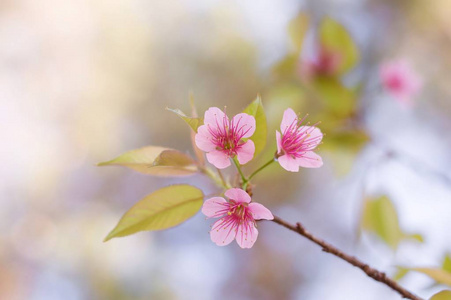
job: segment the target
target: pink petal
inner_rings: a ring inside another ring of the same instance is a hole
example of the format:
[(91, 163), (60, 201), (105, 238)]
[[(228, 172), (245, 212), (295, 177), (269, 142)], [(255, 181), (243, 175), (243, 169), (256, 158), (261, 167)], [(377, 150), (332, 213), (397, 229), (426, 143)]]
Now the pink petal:
[(205, 201), (202, 207), (202, 213), (208, 217), (210, 218), (214, 217), (218, 217), (222, 216), (227, 213), (229, 206), (228, 202), (223, 198), (221, 197), (214, 197)]
[(211, 240), (217, 245), (220, 246), (224, 246), (229, 244), (233, 241), (236, 236), (237, 232), (237, 225), (236, 227), (234, 223), (224, 224), (227, 223), (228, 218), (222, 218), (215, 222), (210, 233)]
[(254, 244), (258, 236), (258, 231), (253, 222), (247, 222), (249, 223), (245, 223), (241, 224), (238, 228), (238, 231), (236, 235), (236, 240), (238, 244), (241, 248), (251, 248)]
[(298, 158), (296, 159), (299, 166), (307, 168), (317, 168), (322, 166), (323, 165), (322, 158), (314, 152), (311, 151), (304, 154), (303, 154), (301, 158)]
[(250, 161), (253, 158), (255, 150), (255, 146), (253, 141), (251, 140), (249, 140), (243, 144), (237, 151), (237, 158), (240, 164), (243, 165)]
[(206, 154), (207, 160), (217, 168), (219, 169), (223, 169), (231, 165), (228, 154), (224, 152), (216, 150), (215, 150)]
[(231, 188), (225, 192), (225, 196), (226, 196), (230, 199), (236, 201), (234, 202), (247, 203), (251, 202), (251, 197), (244, 190), (237, 188)]
[(284, 134), (286, 129), (291, 126), (294, 122), (297, 122), (298, 118), (295, 112), (290, 108), (289, 108), (284, 111), (283, 119), (282, 119), (280, 127), (282, 134)]
[(298, 172), (299, 170), (299, 163), (296, 161), (297, 160), (289, 155), (285, 154), (285, 155), (279, 157), (278, 160), (279, 163), (285, 170), (293, 172)]
[(277, 153), (281, 153), (282, 146), (281, 141), (282, 137), (281, 139), (281, 135), (280, 132), (276, 131), (276, 137), (277, 149)]
[(206, 125), (203, 125), (198, 128), (198, 132), (195, 136), (195, 142), (198, 148), (202, 150), (202, 151), (209, 152), (215, 150), (216, 146), (215, 145), (212, 141), (212, 137)]
[(218, 128), (219, 124), (219, 128), (223, 128), (224, 121), (224, 117), (227, 122), (227, 126), (228, 124), (228, 118), (223, 111), (216, 107), (211, 107), (205, 112), (204, 117), (204, 124), (214, 129)]
[(310, 126), (302, 126), (299, 128), (299, 132), (307, 132), (309, 136), (307, 136), (309, 137), (305, 140), (309, 142), (309, 145), (311, 142), (311, 146), (310, 149), (312, 149), (316, 147), (321, 141), (323, 137), (323, 135), (320, 129), (316, 127)]
[(269, 209), (268, 209), (264, 206), (262, 204), (253, 202), (249, 204), (248, 208), (252, 214), (253, 218), (256, 220), (264, 219), (269, 220), (275, 219), (274, 218), (274, 217), (270, 211)]
[(233, 117), (232, 122), (233, 125), (236, 126), (239, 131), (245, 133), (242, 137), (245, 138), (251, 137), (254, 133), (256, 128), (256, 122), (254, 117), (245, 113), (240, 113)]

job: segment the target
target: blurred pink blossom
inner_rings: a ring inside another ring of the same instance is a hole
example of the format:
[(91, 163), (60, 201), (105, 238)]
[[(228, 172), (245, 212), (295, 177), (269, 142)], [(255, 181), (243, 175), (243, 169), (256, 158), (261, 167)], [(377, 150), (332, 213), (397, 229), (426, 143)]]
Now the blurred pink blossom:
[(299, 167), (314, 168), (321, 167), (323, 163), (321, 157), (312, 151), (321, 142), (323, 135), (320, 130), (320, 129), (314, 126), (301, 126), (304, 119), (300, 120), (294, 111), (289, 107), (284, 113), (280, 128), (282, 133), (282, 134), (276, 130), (277, 152), (278, 161), (282, 167), (288, 171), (295, 172), (299, 172)]
[(257, 239), (258, 233), (255, 220), (265, 219), (270, 221), (274, 218), (271, 212), (261, 204), (255, 202), (251, 203), (251, 198), (244, 190), (237, 188), (233, 188), (226, 191), (225, 194), (229, 199), (228, 201), (221, 197), (214, 197), (206, 200), (202, 208), (202, 213), (209, 218), (221, 218), (214, 223), (210, 232), (211, 240), (219, 246), (224, 246), (230, 244), (235, 238), (240, 248), (251, 248)]
[(315, 55), (315, 56), (302, 62), (301, 67), (301, 76), (304, 76), (308, 79), (318, 76), (333, 76), (338, 70), (338, 68), (342, 60), (339, 53), (335, 53), (326, 50), (321, 47)]
[(200, 126), (196, 135), (195, 140), (197, 147), (203, 151), (207, 152), (206, 156), (208, 161), (216, 167), (220, 169), (226, 168), (231, 164), (229, 158), (237, 157), (240, 164), (245, 164), (252, 159), (255, 151), (255, 146), (252, 140), (243, 141), (242, 139), (251, 137), (255, 131), (256, 125), (255, 118), (245, 113), (236, 114), (230, 121), (226, 114), (217, 107), (211, 107), (205, 112), (204, 119), (204, 125)]
[(400, 60), (402, 61), (396, 61), (388, 62), (382, 65), (380, 69), (380, 75), (383, 87), (387, 90), (389, 94), (393, 96), (396, 100), (404, 104), (412, 104), (412, 97), (419, 92), (422, 86), (422, 81), (420, 77), (411, 67), (406, 61)]

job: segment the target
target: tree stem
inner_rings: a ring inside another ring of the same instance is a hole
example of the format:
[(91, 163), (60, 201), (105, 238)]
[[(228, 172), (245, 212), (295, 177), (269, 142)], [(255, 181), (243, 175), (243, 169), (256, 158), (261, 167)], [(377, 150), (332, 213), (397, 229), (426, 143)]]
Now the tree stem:
[(404, 298), (415, 300), (424, 300), (411, 292), (407, 290), (401, 286), (395, 281), (387, 277), (385, 273), (373, 268), (361, 261), (357, 258), (353, 256), (347, 254), (343, 252), (334, 246), (319, 238), (313, 235), (305, 229), (302, 224), (298, 222), (294, 225), (287, 222), (276, 216), (274, 216), (273, 222), (274, 222), (303, 236), (321, 247), (323, 251), (329, 253), (338, 257), (356, 267), (359, 268), (370, 277), (377, 281), (381, 282), (397, 292)]

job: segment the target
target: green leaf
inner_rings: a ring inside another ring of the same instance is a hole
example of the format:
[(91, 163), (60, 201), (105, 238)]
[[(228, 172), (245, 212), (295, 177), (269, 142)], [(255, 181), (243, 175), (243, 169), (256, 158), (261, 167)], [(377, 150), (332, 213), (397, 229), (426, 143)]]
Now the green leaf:
[(288, 31), (291, 42), (292, 42), (293, 52), (298, 55), (301, 51), (303, 42), (308, 28), (309, 21), (309, 17), (307, 14), (303, 13), (299, 13), (296, 17), (289, 22), (288, 27)]
[(444, 261), (442, 265), (442, 269), (450, 273), (451, 273), (451, 258), (449, 254), (447, 254), (444, 259)]
[(160, 176), (182, 176), (191, 175), (197, 172), (198, 170), (193, 159), (187, 155), (176, 150), (162, 147), (152, 146), (148, 146), (138, 149), (129, 151), (110, 161), (99, 163), (98, 166), (102, 166), (115, 165), (124, 166), (144, 174)]
[(258, 155), (264, 148), (266, 144), (267, 136), (267, 125), (266, 116), (262, 104), (261, 97), (258, 95), (256, 99), (250, 104), (246, 108), (243, 112), (248, 114), (254, 116), (256, 123), (256, 128), (255, 132), (250, 139), (255, 143), (255, 149), (254, 158), (258, 156)]
[(443, 290), (438, 293), (434, 294), (430, 299), (431, 300), (451, 300), (451, 291), (449, 290)]
[(397, 281), (403, 278), (410, 270), (408, 268), (402, 267), (398, 267), (398, 271), (397, 272), (393, 277), (393, 279)]
[(185, 221), (196, 214), (202, 206), (203, 200), (203, 194), (201, 190), (195, 187), (188, 185), (173, 185), (161, 189), (147, 196), (134, 205), (130, 210), (125, 213), (117, 225), (108, 235), (104, 241), (117, 237), (127, 236), (141, 231), (160, 230), (173, 227)]
[(354, 153), (359, 152), (362, 148), (368, 141), (369, 137), (365, 131), (361, 130), (357, 130), (353, 131), (347, 131), (327, 132), (327, 139), (324, 140), (323, 148), (332, 150), (336, 150), (338, 148), (342, 148), (347, 149)]
[(359, 51), (351, 36), (344, 26), (330, 18), (326, 18), (320, 23), (319, 36), (321, 45), (326, 52), (333, 53), (339, 55), (340, 63), (337, 70), (337, 74), (344, 74), (354, 67), (359, 60)]
[(420, 234), (405, 234), (404, 237), (407, 238), (416, 240), (421, 243), (425, 242), (424, 241), (424, 239), (422, 235)]
[(199, 126), (203, 125), (203, 118), (195, 117), (189, 117), (184, 114), (181, 110), (177, 109), (166, 108), (167, 110), (172, 112), (176, 114), (182, 119), (183, 119), (196, 133)]
[(299, 58), (300, 57), (296, 54), (288, 54), (288, 55), (278, 62), (275, 65), (272, 69), (272, 72), (277, 76), (279, 76), (283, 78), (288, 78), (294, 75), (298, 64)]
[(408, 235), (403, 232), (400, 227), (396, 210), (389, 198), (386, 196), (382, 196), (376, 199), (366, 199), (363, 212), (362, 227), (364, 229), (374, 233), (379, 236), (382, 240), (392, 248), (396, 249), (401, 240), (413, 235)]
[(337, 78), (325, 77), (318, 77), (311, 83), (317, 95), (326, 106), (329, 111), (334, 114), (341, 117), (348, 117), (354, 112), (356, 104), (356, 96), (353, 90), (349, 89), (342, 84)]
[(423, 268), (419, 267), (421, 268), (411, 268), (412, 271), (415, 271), (420, 272), (430, 277), (436, 281), (438, 283), (446, 285), (451, 286), (451, 273), (446, 271), (442, 269), (434, 268)]

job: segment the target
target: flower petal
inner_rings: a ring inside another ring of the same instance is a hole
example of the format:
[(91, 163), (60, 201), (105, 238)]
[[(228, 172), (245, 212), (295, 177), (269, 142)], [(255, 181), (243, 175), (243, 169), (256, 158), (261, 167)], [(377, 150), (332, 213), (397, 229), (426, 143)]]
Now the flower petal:
[(229, 204), (228, 203), (224, 198), (220, 197), (214, 197), (205, 201), (202, 207), (202, 213), (208, 217), (210, 218), (215, 217), (220, 217), (226, 214), (229, 208)]
[(252, 215), (255, 220), (265, 219), (266, 220), (272, 220), (275, 218), (274, 217), (270, 211), (269, 209), (268, 209), (264, 206), (262, 204), (253, 202), (249, 204), (248, 208)]
[(293, 172), (298, 172), (299, 170), (299, 164), (296, 159), (292, 157), (289, 155), (286, 154), (279, 157), (278, 156), (278, 161), (279, 163), (285, 170)]
[(312, 126), (301, 126), (298, 131), (300, 133), (304, 132), (308, 134), (308, 138), (304, 141), (309, 144), (309, 149), (314, 149), (321, 141), (323, 137), (323, 135), (320, 129), (316, 127)]
[(294, 122), (297, 122), (298, 118), (295, 112), (290, 108), (289, 108), (284, 111), (284, 113), (283, 118), (280, 125), (281, 133), (284, 134), (286, 129), (291, 126)]
[(241, 189), (237, 188), (231, 188), (225, 192), (225, 196), (226, 196), (230, 199), (236, 201), (234, 202), (247, 203), (251, 202), (251, 198), (248, 193)]
[(281, 142), (282, 138), (280, 132), (276, 130), (276, 137), (277, 149), (277, 153), (280, 154), (281, 152), (282, 146)]
[(243, 165), (250, 161), (253, 158), (255, 150), (255, 146), (253, 141), (251, 140), (249, 140), (243, 144), (238, 150), (237, 148), (237, 158), (240, 164)]
[(242, 223), (238, 228), (238, 231), (236, 235), (236, 240), (238, 244), (241, 248), (251, 248), (254, 244), (258, 236), (258, 231), (253, 222)]
[(245, 113), (239, 113), (233, 117), (232, 121), (230, 125), (235, 127), (238, 133), (242, 133), (243, 134), (242, 138), (247, 138), (251, 137), (254, 133), (256, 128), (256, 122), (254, 117)]
[(223, 169), (231, 165), (228, 154), (224, 152), (216, 150), (215, 150), (206, 154), (207, 160), (217, 168), (219, 169)]
[(211, 107), (205, 112), (204, 117), (204, 124), (211, 127), (213, 129), (217, 129), (218, 127), (222, 129), (224, 124), (225, 119), (228, 126), (228, 118), (224, 112), (218, 108), (216, 107)]
[(203, 151), (208, 152), (215, 150), (216, 146), (212, 141), (212, 136), (208, 129), (207, 125), (203, 125), (198, 128), (198, 132), (195, 136), (195, 142), (197, 147)]
[(220, 246), (224, 246), (230, 244), (234, 239), (236, 237), (238, 224), (237, 226), (236, 223), (230, 222), (229, 218), (225, 217), (215, 222), (210, 233), (211, 240), (217, 245)]
[(315, 153), (311, 151), (309, 151), (302, 155), (302, 157), (296, 159), (297, 162), (300, 167), (311, 168), (318, 168), (322, 166), (323, 165), (322, 158), (318, 155)]

